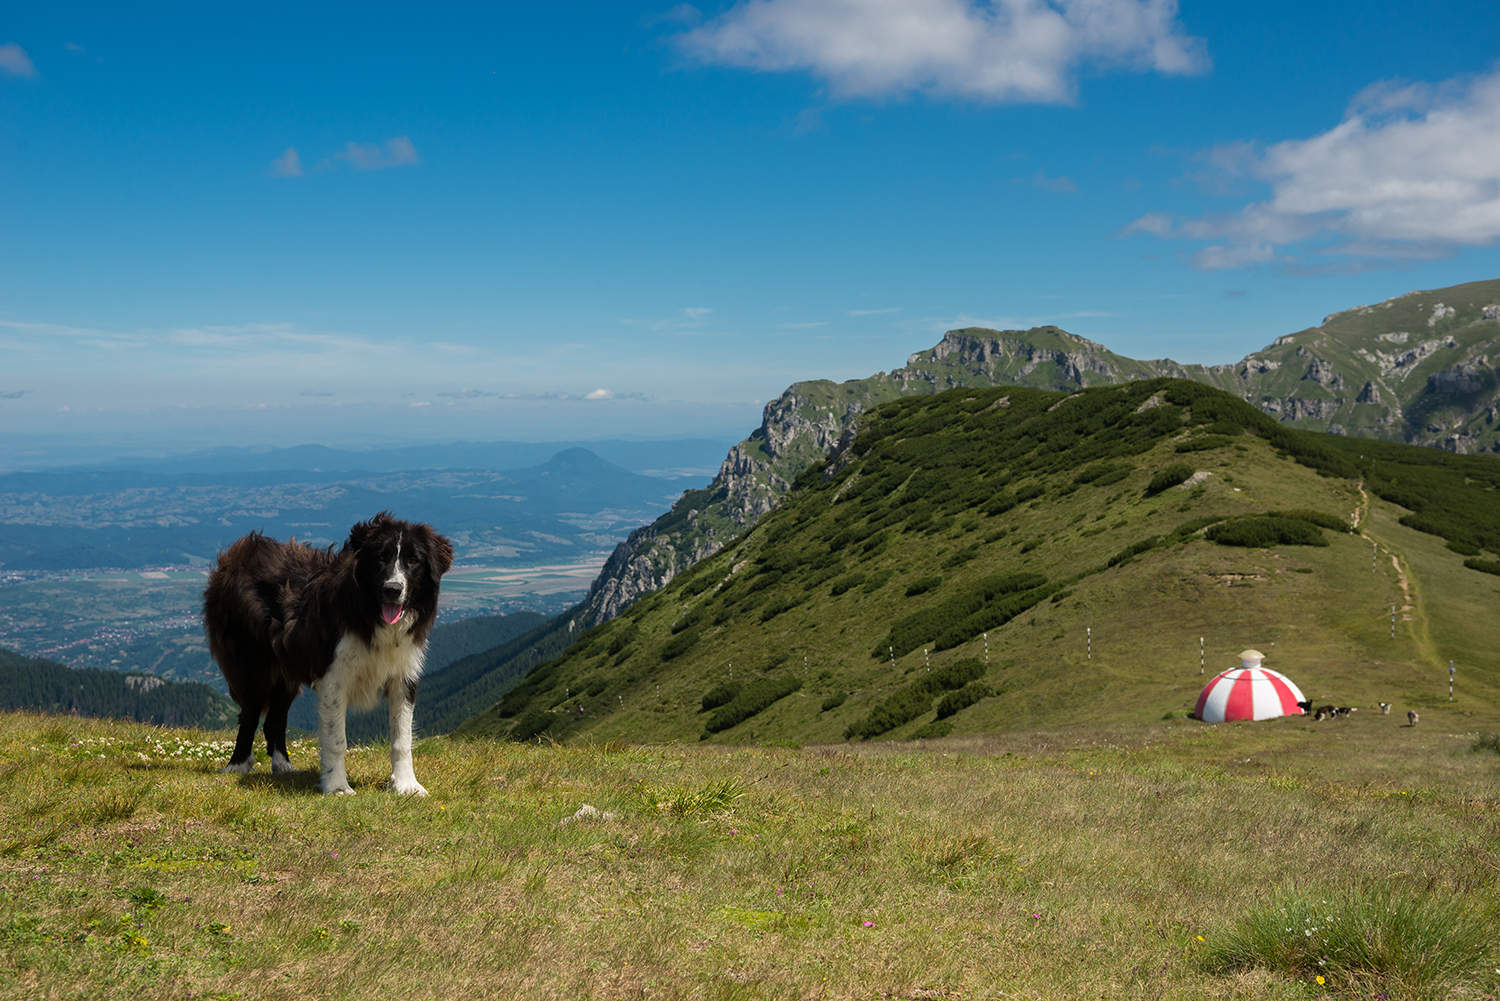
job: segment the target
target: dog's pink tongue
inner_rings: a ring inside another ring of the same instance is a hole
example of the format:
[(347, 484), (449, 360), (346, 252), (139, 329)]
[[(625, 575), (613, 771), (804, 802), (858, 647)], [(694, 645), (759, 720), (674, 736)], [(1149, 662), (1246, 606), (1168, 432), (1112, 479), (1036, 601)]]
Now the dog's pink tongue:
[(393, 624), (401, 617), (403, 610), (403, 606), (395, 603), (386, 603), (382, 605), (382, 616), (386, 624)]

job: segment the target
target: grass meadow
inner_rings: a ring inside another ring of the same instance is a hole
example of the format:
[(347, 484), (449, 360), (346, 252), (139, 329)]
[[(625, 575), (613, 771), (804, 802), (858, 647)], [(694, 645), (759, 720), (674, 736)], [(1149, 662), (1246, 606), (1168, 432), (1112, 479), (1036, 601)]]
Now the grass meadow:
[(350, 752), (355, 797), (318, 796), (312, 743), (294, 745), (295, 775), (221, 776), (229, 735), (25, 714), (0, 715), (0, 996), (31, 999), (580, 998), (840, 999), (845, 998), (1494, 998), (1500, 994), (1500, 758), (1495, 737), (1467, 731), (1457, 711), (1412, 726), (1373, 713), (1322, 725), (1296, 719), (1212, 726), (1189, 720), (904, 743), (808, 747), (544, 745), (429, 738), (416, 747), (417, 772), (432, 796), (405, 800), (381, 790), (389, 762), (380, 746)]

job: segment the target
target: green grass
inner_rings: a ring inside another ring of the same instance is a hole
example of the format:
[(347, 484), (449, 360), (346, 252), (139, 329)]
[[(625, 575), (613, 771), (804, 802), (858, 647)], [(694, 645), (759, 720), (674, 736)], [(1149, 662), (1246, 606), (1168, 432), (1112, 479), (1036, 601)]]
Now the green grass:
[[(228, 736), (21, 713), (0, 716), (0, 997), (117, 999), (242, 998), (971, 998), (1480, 998), (1500, 991), (1493, 935), (1496, 920), (1497, 761), (1456, 711), (1407, 729), (1375, 715), (1333, 726), (1297, 720), (1211, 727), (1188, 720), (951, 738), (926, 746), (892, 743), (776, 748), (617, 744), (545, 746), (436, 737), (418, 742), (415, 762), (429, 799), (398, 798), (380, 788), (389, 768), (383, 748), (357, 748), (348, 761), (356, 797), (318, 796), (315, 773), (218, 775)], [(1279, 930), (1330, 915), (1314, 948)], [(316, 749), (305, 741), (292, 747), (294, 763), (310, 769)]]
[(1481, 970), (1497, 949), (1492, 915), (1474, 899), (1442, 889), (1422, 892), (1408, 887), (1400, 889), (1352, 890), (1344, 888), (1289, 894), (1246, 916), (1225, 939), (1210, 950), (1207, 966), (1212, 970), (1270, 969), (1297, 981), (1314, 983), (1332, 992), (1361, 997), (1397, 997), (1421, 1001), (1437, 1001), (1451, 996), (1468, 974)]

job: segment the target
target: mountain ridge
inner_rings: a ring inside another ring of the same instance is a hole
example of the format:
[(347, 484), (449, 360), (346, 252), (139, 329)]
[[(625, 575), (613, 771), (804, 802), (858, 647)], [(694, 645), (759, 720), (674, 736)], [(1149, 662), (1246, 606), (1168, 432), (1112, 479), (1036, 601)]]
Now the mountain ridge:
[(798, 381), (765, 407), (762, 424), (750, 437), (732, 447), (709, 487), (684, 493), (671, 510), (618, 545), (592, 585), (579, 618), (586, 626), (608, 621), (633, 602), (715, 552), (773, 508), (802, 470), (829, 454), (867, 410), (901, 396), (934, 394), (951, 388), (1008, 385), (1067, 391), (1162, 377), (1189, 379), (1238, 395), (1289, 426), (1442, 447), (1461, 453), (1500, 450), (1500, 381), (1489, 361), (1500, 358), (1500, 279), (1407, 294), (1329, 314), (1319, 326), (1283, 336), (1234, 363), (1207, 366), (1182, 364), (1169, 359), (1141, 361), (1114, 353), (1101, 344), (1051, 325), (1023, 331), (971, 328), (949, 331), (936, 346), (910, 355), (904, 367), (839, 384), (826, 380)]

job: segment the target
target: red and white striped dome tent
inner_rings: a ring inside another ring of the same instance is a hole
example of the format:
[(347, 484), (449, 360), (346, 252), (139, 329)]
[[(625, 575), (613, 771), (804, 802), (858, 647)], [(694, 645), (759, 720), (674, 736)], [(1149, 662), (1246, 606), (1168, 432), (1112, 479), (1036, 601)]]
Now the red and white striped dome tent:
[(1297, 704), (1306, 698), (1294, 683), (1279, 672), (1260, 666), (1264, 655), (1254, 649), (1240, 653), (1241, 667), (1224, 671), (1211, 680), (1201, 693), (1195, 711), (1196, 718), (1208, 722), (1269, 719), (1285, 715), (1300, 715), (1304, 710)]

